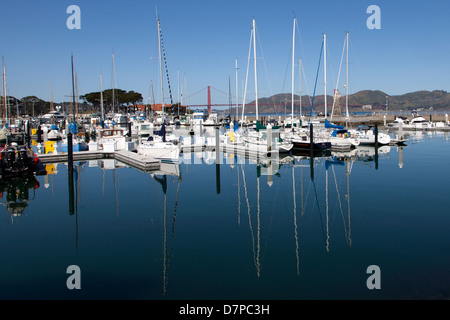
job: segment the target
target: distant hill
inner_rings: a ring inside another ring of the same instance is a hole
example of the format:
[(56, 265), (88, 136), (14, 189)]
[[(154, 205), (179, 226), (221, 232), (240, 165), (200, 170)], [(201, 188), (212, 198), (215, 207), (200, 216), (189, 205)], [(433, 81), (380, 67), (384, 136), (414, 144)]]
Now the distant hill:
[[(389, 111), (398, 110), (421, 110), (426, 109), (441, 110), (450, 109), (450, 93), (442, 90), (426, 91), (419, 91), (408, 93), (401, 95), (391, 96), (379, 90), (363, 90), (348, 96), (350, 111), (358, 111), (363, 110), (363, 105), (366, 109), (379, 110), (385, 110), (387, 101)], [(290, 113), (291, 109), (291, 93), (283, 93), (267, 97), (258, 99), (259, 113)], [(313, 110), (317, 112), (324, 112), (324, 95), (314, 97), (314, 103)], [(302, 98), (302, 105), (303, 113), (311, 108), (312, 97), (305, 94)], [(333, 105), (333, 97), (327, 94), (327, 111), (330, 112)], [(255, 112), (255, 100), (245, 106), (246, 112)], [(340, 104), (342, 112), (345, 111), (345, 94), (341, 93)], [(300, 99), (298, 95), (294, 95), (295, 105), (295, 111), (298, 112), (300, 105), (299, 101)]]

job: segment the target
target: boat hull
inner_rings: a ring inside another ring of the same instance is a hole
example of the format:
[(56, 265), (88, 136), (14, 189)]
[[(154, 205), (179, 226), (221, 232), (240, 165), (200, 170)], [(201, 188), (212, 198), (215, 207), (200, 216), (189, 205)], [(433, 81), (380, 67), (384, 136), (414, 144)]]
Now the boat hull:
[[(86, 143), (82, 142), (83, 143), (73, 143), (73, 152), (86, 151), (88, 150), (88, 146)], [(66, 144), (62, 144), (61, 147), (61, 151), (64, 152), (68, 152), (68, 145)]]
[[(311, 148), (311, 143), (308, 141), (293, 141), (293, 149), (296, 150), (310, 150)], [(312, 145), (313, 150), (327, 150), (331, 148), (331, 142), (313, 142), (313, 147)]]

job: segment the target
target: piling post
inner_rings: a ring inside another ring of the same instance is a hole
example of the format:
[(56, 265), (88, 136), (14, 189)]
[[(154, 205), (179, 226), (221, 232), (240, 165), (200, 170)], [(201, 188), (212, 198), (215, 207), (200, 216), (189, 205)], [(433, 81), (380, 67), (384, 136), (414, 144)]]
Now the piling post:
[(67, 135), (68, 158), (68, 172), (69, 194), (69, 214), (72, 215), (74, 214), (74, 187), (73, 166), (73, 146), (72, 133), (69, 131)]
[(39, 125), (37, 129), (37, 142), (40, 143), (42, 142), (42, 136), (41, 125)]
[(399, 124), (399, 134), (398, 138), (399, 140), (403, 140), (403, 124), (401, 121)]
[(27, 146), (30, 150), (31, 148), (31, 133), (30, 122), (28, 119), (26, 122), (26, 136)]
[(220, 161), (220, 134), (219, 129), (217, 126), (215, 129), (215, 143), (216, 159), (216, 163), (219, 163)]
[(220, 141), (219, 134), (219, 129), (217, 126), (215, 131), (216, 145), (216, 193), (219, 194), (220, 194), (221, 190), (220, 185), (220, 154), (219, 145)]
[(269, 125), (267, 127), (267, 132), (266, 136), (267, 142), (267, 151), (270, 152), (272, 151), (272, 127), (273, 126)]
[(310, 124), (310, 156), (312, 159), (313, 155), (314, 142), (313, 131), (313, 124)]
[(378, 146), (378, 123), (375, 123), (375, 148), (379, 147)]

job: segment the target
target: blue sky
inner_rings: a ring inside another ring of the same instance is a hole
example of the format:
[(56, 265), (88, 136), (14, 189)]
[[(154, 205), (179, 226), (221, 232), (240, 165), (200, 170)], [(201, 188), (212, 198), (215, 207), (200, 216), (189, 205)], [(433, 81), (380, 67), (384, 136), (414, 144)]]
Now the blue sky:
[[(156, 102), (161, 100), (159, 74), (158, 45), (155, 11), (156, 6), (160, 18), (174, 102), (178, 100), (178, 86), (184, 91), (185, 76), (190, 104), (207, 104), (207, 85), (212, 86), (212, 103), (228, 103), (229, 77), (234, 102), (235, 90), (235, 59), (238, 59), (239, 96), (242, 97), (242, 86), (246, 76), (252, 19), (256, 20), (257, 35), (258, 97), (267, 97), (273, 94), (291, 91), (291, 51), (293, 17), (297, 18), (299, 26), (296, 38), (295, 61), (301, 58), (305, 76), (302, 80), (302, 94), (312, 94), (323, 34), (327, 33), (327, 93), (331, 95), (336, 85), (346, 30), (350, 32), (349, 61), (349, 93), (367, 89), (383, 91), (392, 96), (418, 90), (448, 90), (450, 41), (447, 40), (450, 24), (447, 17), (450, 7), (450, 2), (441, 0), (417, 1), (369, 1), (365, 0), (321, 1), (249, 1), (245, 0), (209, 1), (198, 0), (184, 1), (167, 0), (163, 1), (135, 0), (124, 1), (48, 0), (16, 0), (3, 3), (0, 14), (0, 28), (2, 35), (0, 53), (5, 59), (8, 93), (21, 99), (27, 95), (35, 95), (45, 100), (50, 100), (50, 80), (53, 101), (68, 101), (72, 92), (70, 57), (73, 52), (78, 81), (79, 95), (100, 90), (99, 72), (103, 74), (103, 89), (112, 88), (112, 54), (114, 50), (116, 87), (140, 92), (148, 102), (151, 80)], [(66, 27), (67, 7), (73, 4), (81, 8), (81, 30), (70, 30)], [(381, 30), (369, 30), (365, 23), (370, 15), (365, 12), (369, 5), (378, 5), (381, 10)], [(322, 63), (316, 95), (324, 94)], [(248, 101), (254, 99), (254, 79), (249, 76)], [(341, 72), (339, 89), (343, 91), (345, 68)], [(164, 77), (165, 103), (169, 102), (167, 84)], [(296, 70), (296, 93), (299, 92), (298, 70)]]

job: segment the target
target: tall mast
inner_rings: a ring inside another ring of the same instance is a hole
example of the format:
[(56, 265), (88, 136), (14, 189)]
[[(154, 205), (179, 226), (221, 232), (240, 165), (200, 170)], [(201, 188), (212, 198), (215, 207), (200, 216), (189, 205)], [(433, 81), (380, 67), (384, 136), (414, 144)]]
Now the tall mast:
[(348, 42), (349, 32), (347, 32), (346, 35), (346, 118), (349, 118), (348, 99), (348, 63)]
[(102, 81), (102, 74), (100, 70), (100, 94), (101, 110), (101, 116), (102, 126), (103, 128), (104, 118), (104, 113), (103, 98)]
[(300, 112), (300, 119), (302, 119), (302, 86), (301, 82), (302, 78), (301, 65), (301, 57), (299, 60), (299, 90), (300, 90), (299, 94)]
[(112, 57), (112, 92), (112, 113), (115, 113), (115, 63), (114, 56), (114, 52), (113, 50)]
[[(236, 76), (235, 74), (236, 80), (236, 119), (239, 119), (238, 118), (238, 98), (239, 100), (238, 95), (238, 72), (237, 59), (235, 59), (235, 70)], [(237, 121), (239, 120), (237, 120), (235, 120)]]
[(163, 115), (165, 113), (164, 106), (164, 98), (163, 79), (162, 65), (161, 46), (161, 40), (160, 21), (158, 15), (157, 18), (157, 24), (158, 32), (159, 56), (160, 72), (161, 90), (162, 108)]
[(256, 28), (255, 21), (253, 18), (253, 46), (254, 64), (255, 84), (255, 93), (256, 113), (256, 120), (259, 120), (258, 107), (258, 98), (257, 81), (257, 77), (256, 50)]
[(49, 96), (50, 100), (50, 110), (53, 110), (53, 102), (51, 88), (51, 80), (49, 80), (49, 92), (50, 98)]
[[(4, 59), (2, 56), (2, 66), (3, 84), (3, 104), (5, 109), (5, 113), (6, 123), (7, 121), (7, 115), (6, 92), (6, 81), (5, 68)], [(2, 111), (2, 117), (3, 115), (3, 109)]]
[(78, 94), (77, 77), (77, 73), (75, 70), (75, 113), (78, 118)]
[(232, 102), (231, 95), (231, 82), (230, 78), (231, 79), (229, 75), (229, 105), (230, 117), (231, 115)]
[(294, 113), (294, 70), (295, 72), (294, 66), (295, 68), (294, 63), (295, 54), (294, 56), (295, 50), (295, 32), (296, 18), (294, 18), (293, 28), (292, 47), (292, 82), (291, 105), (291, 120), (293, 123)]
[(72, 98), (73, 102), (72, 107), (72, 113), (73, 121), (75, 121), (74, 114), (75, 99), (75, 95), (74, 78), (74, 74), (73, 59), (73, 55), (72, 53), (71, 59), (72, 75)]
[(324, 101), (325, 115), (325, 119), (327, 119), (327, 88), (326, 84), (327, 80), (326, 73), (327, 68), (326, 57), (326, 36), (325, 32), (323, 36), (324, 44)]
[[(185, 96), (185, 103), (188, 109), (189, 105), (188, 96), (187, 84), (186, 73), (184, 73), (184, 84), (185, 88), (184, 92)], [(187, 110), (186, 108), (186, 112), (187, 114)]]

